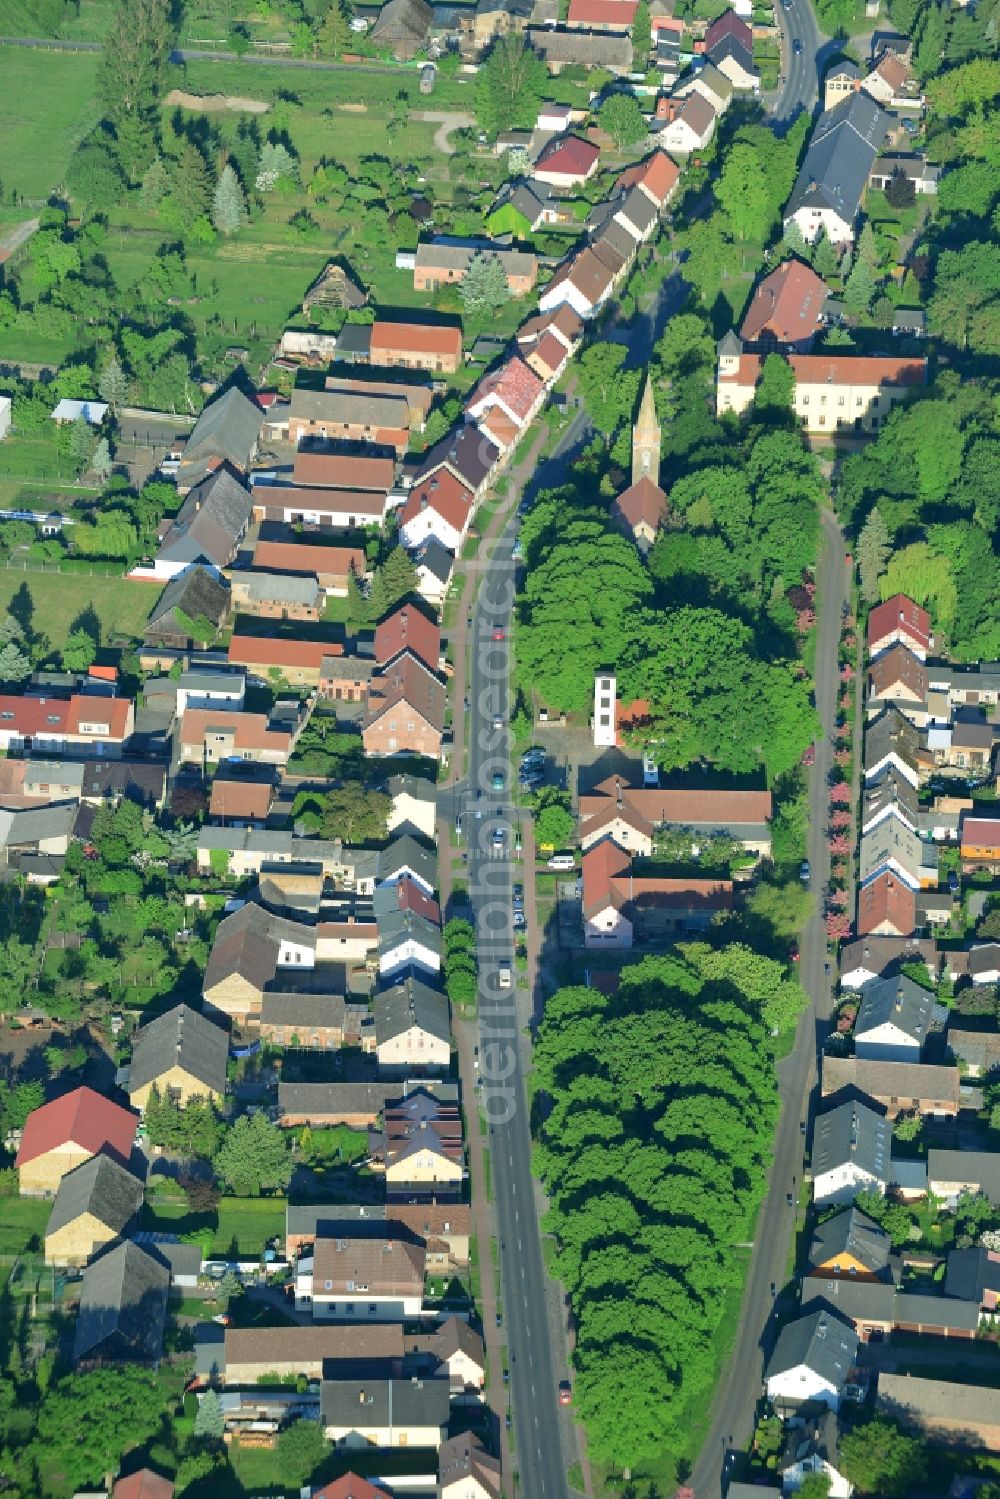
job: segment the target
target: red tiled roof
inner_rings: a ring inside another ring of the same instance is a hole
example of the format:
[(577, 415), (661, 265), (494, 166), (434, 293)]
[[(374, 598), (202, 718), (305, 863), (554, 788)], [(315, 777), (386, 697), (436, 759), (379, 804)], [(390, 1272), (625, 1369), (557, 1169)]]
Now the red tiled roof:
[(329, 574), (345, 576), (352, 570), (358, 578), (364, 575), (367, 566), (364, 550), (357, 548), (274, 541), (259, 541), (254, 552), (254, 568), (265, 571), (302, 573), (316, 576)]
[(888, 921), (896, 935), (904, 936), (913, 932), (916, 918), (916, 894), (896, 876), (889, 872), (884, 872), (859, 892), (857, 932), (862, 937)]
[(928, 691), (928, 674), (926, 666), (903, 643), (897, 643), (872, 663), (869, 669), (869, 698), (877, 698), (898, 685), (902, 686), (914, 700), (923, 701)]
[[(534, 165), (534, 176), (543, 171), (569, 177), (583, 179), (591, 172), (599, 158), (599, 147), (576, 136), (554, 139), (542, 152)], [(571, 16), (574, 5), (596, 5), (610, 8), (618, 14), (634, 9), (630, 0), (571, 0)]]
[(712, 824), (722, 827), (736, 825), (758, 826), (768, 821), (772, 814), (772, 797), (769, 791), (719, 789), (698, 789), (619, 786), (618, 777), (610, 776), (596, 787), (594, 792), (580, 798), (580, 816), (603, 813), (609, 802), (614, 806), (620, 789), (624, 805), (633, 809), (653, 825), (671, 823), (683, 826), (700, 826)]
[(329, 642), (233, 635), (230, 642), (228, 657), (230, 663), (249, 667), (260, 666), (280, 668), (284, 666), (318, 670), (324, 657), (343, 654), (343, 646)]
[(585, 914), (593, 914), (606, 908), (612, 901), (612, 889), (615, 876), (627, 871), (631, 864), (632, 855), (621, 848), (610, 838), (606, 838), (585, 851), (582, 857), (583, 908)]
[(269, 813), (274, 794), (272, 786), (265, 782), (230, 780), (217, 777), (212, 782), (209, 810), (210, 815), (220, 817), (265, 819)]
[(293, 482), (297, 485), (312, 485), (336, 488), (387, 491), (393, 485), (395, 474), (395, 464), (393, 458), (353, 453), (332, 453), (298, 450), (295, 455), (293, 467)]
[(501, 407), (496, 405), (491, 407), (479, 423), (479, 428), (504, 453), (514, 446), (520, 437), (521, 428), (504, 411)]
[(187, 708), (183, 713), (180, 732), (182, 745), (201, 745), (207, 732), (232, 730), (234, 734), (234, 748), (241, 751), (248, 750), (262, 752), (266, 750), (288, 751), (291, 746), (291, 734), (284, 730), (270, 730), (266, 715), (223, 710)]
[(586, 27), (595, 25), (618, 27), (624, 31), (633, 26), (638, 0), (570, 0), (567, 24)]
[(472, 491), (448, 469), (442, 468), (426, 478), (411, 490), (400, 516), (400, 526), (404, 526), (416, 518), (423, 509), (430, 507), (458, 532), (464, 531), (473, 503)]
[(482, 379), (470, 398), (467, 409), (470, 413), (477, 414), (484, 409), (484, 403), (491, 397), (502, 403), (512, 418), (522, 424), (527, 420), (533, 406), (543, 389), (543, 382), (520, 357), (515, 355), (496, 371)]
[(427, 325), (413, 322), (386, 321), (377, 319), (372, 327), (370, 350), (373, 363), (378, 363), (376, 354), (397, 354), (401, 353), (460, 358), (462, 351), (462, 332), (456, 327)]
[(145, 1468), (117, 1481), (112, 1492), (112, 1499), (171, 1499), (174, 1494), (174, 1486), (173, 1482), (149, 1469)]
[(750, 343), (757, 341), (763, 332), (768, 331), (780, 342), (791, 343), (807, 338), (815, 332), (827, 294), (826, 284), (807, 264), (793, 257), (783, 263), (757, 286), (740, 330), (741, 339)]
[(631, 904), (647, 908), (729, 910), (733, 904), (733, 886), (731, 881), (719, 879), (645, 878), (623, 873), (614, 877), (611, 882), (612, 897), (619, 908)]
[(664, 151), (658, 149), (648, 158), (623, 172), (615, 183), (615, 190), (623, 193), (636, 186), (642, 187), (662, 206), (680, 178), (680, 169)]
[[(69, 699), (66, 726), (66, 733), (77, 735), (82, 734), (81, 725), (94, 726), (86, 731), (94, 737), (104, 737), (111, 740), (122, 741), (127, 735), (132, 704), (129, 700), (85, 695), (75, 695)], [(93, 728), (97, 728), (99, 732), (93, 735)]]
[(560, 369), (568, 357), (568, 352), (565, 346), (557, 336), (551, 331), (546, 331), (530, 351), (528, 357), (538, 359), (544, 369), (553, 375)]
[(26, 1120), (15, 1164), (19, 1167), (71, 1142), (94, 1155), (108, 1147), (124, 1161), (130, 1157), (139, 1117), (88, 1087), (81, 1087), (33, 1111)]
[(930, 614), (906, 595), (899, 593), (872, 609), (868, 617), (867, 640), (869, 649), (899, 630), (926, 651), (930, 646), (932, 635)]
[(421, 659), (406, 650), (377, 676), (372, 677), (369, 687), (363, 733), (376, 724), (388, 713), (400, 704), (404, 704), (439, 734), (443, 729), (445, 716), (445, 686)]
[(405, 650), (411, 651), (433, 670), (437, 669), (440, 653), (440, 627), (412, 604), (403, 604), (377, 626), (374, 638), (375, 660), (381, 668)]
[(643, 476), (613, 500), (613, 509), (619, 512), (633, 530), (643, 523), (657, 530), (667, 518), (667, 498), (665, 492), (648, 477)]
[(0, 732), (28, 736), (42, 734), (56, 735), (66, 733), (69, 714), (69, 703), (65, 700), (7, 695), (0, 695)]
[(356, 490), (327, 487), (269, 486), (257, 486), (254, 492), (254, 510), (259, 514), (271, 507), (293, 512), (339, 513), (354, 516), (360, 525), (368, 522), (381, 523), (385, 512), (385, 492)]
[(962, 821), (961, 832), (961, 844), (963, 848), (973, 846), (995, 848), (1000, 848), (1000, 819), (978, 818), (967, 818)]
[[(924, 384), (926, 380), (926, 360), (871, 356), (793, 355), (787, 361), (798, 383), (809, 385), (879, 387), (885, 385), (903, 386)], [(760, 376), (762, 361), (759, 355), (741, 354), (734, 374), (720, 374), (720, 382), (755, 387)]]
[(376, 1487), (366, 1480), (352, 1473), (349, 1473), (321, 1488), (313, 1490), (313, 1499), (390, 1499), (385, 1490)]
[(751, 27), (731, 10), (727, 10), (709, 25), (705, 34), (705, 50), (709, 51), (723, 38), (730, 36), (740, 43), (747, 51), (752, 53), (753, 37)]
[(396, 894), (397, 906), (398, 910), (412, 912), (440, 926), (441, 922), (441, 913), (439, 903), (427, 895), (409, 874), (404, 874), (393, 888)]

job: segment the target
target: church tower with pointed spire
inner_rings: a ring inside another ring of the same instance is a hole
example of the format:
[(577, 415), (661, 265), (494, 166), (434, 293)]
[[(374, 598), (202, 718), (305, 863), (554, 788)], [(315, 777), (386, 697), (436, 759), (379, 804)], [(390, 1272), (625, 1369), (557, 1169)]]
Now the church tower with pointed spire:
[(637, 419), (633, 427), (632, 450), (632, 484), (647, 477), (654, 485), (658, 484), (660, 463), (661, 431), (656, 412), (651, 379), (648, 372)]

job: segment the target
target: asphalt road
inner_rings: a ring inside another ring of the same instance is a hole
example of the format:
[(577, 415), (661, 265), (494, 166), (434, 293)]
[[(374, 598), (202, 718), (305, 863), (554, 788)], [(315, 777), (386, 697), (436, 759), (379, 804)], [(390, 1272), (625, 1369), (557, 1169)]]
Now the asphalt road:
[(773, 1343), (774, 1304), (769, 1286), (783, 1287), (795, 1212), (785, 1202), (788, 1191), (797, 1197), (801, 1181), (804, 1141), (800, 1125), (809, 1115), (809, 1094), (815, 1082), (817, 1053), (828, 1028), (832, 997), (821, 896), (829, 878), (828, 819), (828, 779), (832, 763), (838, 681), (838, 647), (842, 606), (848, 595), (844, 538), (832, 514), (823, 514), (824, 552), (818, 575), (819, 608), (815, 691), (822, 727), (810, 783), (808, 854), (816, 905), (800, 941), (800, 978), (810, 997), (810, 1009), (801, 1017), (794, 1051), (778, 1066), (781, 1113), (775, 1139), (768, 1193), (757, 1220), (754, 1246), (732, 1358), (716, 1389), (712, 1423), (689, 1483), (698, 1499), (718, 1499), (734, 1453), (746, 1447), (762, 1385), (763, 1365)]
[[(782, 54), (785, 82), (771, 112), (772, 119), (778, 126), (782, 123), (790, 124), (803, 110), (811, 114), (819, 97), (819, 66), (823, 40), (817, 24), (811, 0), (781, 0), (776, 10), (782, 32)], [(794, 50), (798, 42), (800, 51)]]
[[(518, 520), (513, 516), (489, 554), (475, 607), (470, 635), (469, 712), (471, 723), (467, 781), (456, 788), (468, 857), (468, 886), (476, 920), (481, 976), (479, 1007), (481, 1102), (491, 1123), (488, 1143), (498, 1237), (505, 1339), (508, 1349), (514, 1456), (521, 1493), (533, 1499), (567, 1499), (566, 1470), (577, 1454), (567, 1458), (562, 1447), (571, 1430), (571, 1418), (558, 1406), (557, 1387), (565, 1372), (565, 1350), (552, 1346), (531, 1164), (531, 1138), (513, 990), (499, 988), (497, 964), (502, 961), (514, 966), (510, 891), (518, 870), (511, 858), (516, 831), (509, 795), (491, 791), (493, 773), (500, 772), (511, 785), (509, 722), (510, 625), (514, 599), (514, 564), (511, 553)], [(587, 432), (586, 415), (577, 411), (554, 454), (540, 465), (531, 480), (531, 491), (557, 483), (568, 458)], [(490, 1273), (490, 1256), (482, 1245), (479, 1258), (485, 1275)], [(493, 829), (503, 830), (503, 845), (493, 846)], [(491, 639), (496, 629), (503, 629), (504, 640)]]

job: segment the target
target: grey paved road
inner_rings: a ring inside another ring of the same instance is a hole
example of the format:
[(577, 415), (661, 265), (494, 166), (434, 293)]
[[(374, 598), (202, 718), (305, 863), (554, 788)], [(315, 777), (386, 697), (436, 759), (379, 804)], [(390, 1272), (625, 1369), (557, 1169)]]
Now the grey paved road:
[[(509, 716), (510, 623), (514, 596), (514, 566), (510, 552), (518, 522), (513, 515), (489, 556), (474, 611), (469, 680), (471, 727), (467, 782), (455, 789), (462, 808), (469, 869), (469, 888), (476, 919), (482, 977), (479, 1009), (484, 1108), (493, 1118), (488, 1142), (498, 1235), (505, 1337), (508, 1345), (515, 1464), (522, 1494), (533, 1499), (567, 1499), (567, 1460), (563, 1445), (571, 1430), (570, 1416), (557, 1405), (557, 1385), (565, 1370), (565, 1350), (552, 1347), (531, 1165), (531, 1140), (513, 991), (499, 989), (497, 963), (513, 963), (513, 936), (510, 923), (511, 885), (517, 868), (509, 858), (514, 831), (508, 796), (491, 790), (493, 772), (501, 772), (510, 785)], [(540, 464), (531, 482), (532, 490), (558, 482), (567, 458), (587, 432), (586, 416), (577, 412), (552, 457)], [(495, 828), (503, 829), (505, 843), (496, 850), (491, 839)], [(480, 1261), (488, 1275), (490, 1261), (486, 1246), (480, 1246)], [(505, 640), (491, 639), (496, 629), (503, 629)], [(493, 729), (494, 717), (502, 719), (503, 728)]]
[(775, 125), (790, 124), (801, 111), (812, 112), (818, 100), (820, 57), (823, 40), (817, 24), (811, 0), (782, 0), (775, 8), (782, 34), (782, 59), (785, 82), (771, 112)]
[(828, 1027), (831, 1004), (831, 979), (825, 970), (827, 954), (821, 899), (830, 872), (827, 841), (828, 777), (831, 770), (838, 684), (838, 647), (842, 606), (847, 597), (844, 537), (831, 513), (823, 515), (824, 552), (818, 575), (819, 609), (815, 693), (822, 726), (810, 786), (810, 823), (808, 850), (817, 902), (801, 941), (800, 978), (810, 997), (810, 1008), (800, 1019), (795, 1048), (779, 1067), (781, 1114), (775, 1139), (768, 1193), (757, 1220), (755, 1242), (732, 1359), (717, 1388), (712, 1423), (690, 1481), (698, 1499), (718, 1499), (732, 1453), (746, 1447), (755, 1407), (761, 1392), (763, 1359), (770, 1353), (773, 1304), (769, 1285), (782, 1286), (795, 1214), (786, 1204), (786, 1194), (800, 1186), (804, 1143), (799, 1122), (808, 1118), (808, 1093), (814, 1083), (817, 1051)]

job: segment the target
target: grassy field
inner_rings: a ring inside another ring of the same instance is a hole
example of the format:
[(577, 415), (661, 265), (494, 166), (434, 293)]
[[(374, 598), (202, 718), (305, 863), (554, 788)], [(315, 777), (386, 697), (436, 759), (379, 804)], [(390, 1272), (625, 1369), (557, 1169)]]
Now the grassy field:
[(159, 586), (120, 578), (93, 575), (26, 572), (12, 568), (0, 570), (0, 612), (7, 610), (14, 595), (24, 587), (30, 594), (33, 606), (32, 628), (47, 635), (53, 650), (60, 650), (70, 632), (71, 625), (84, 610), (92, 609), (100, 620), (102, 643), (107, 643), (112, 635), (139, 638), (149, 611), (158, 596)]
[(234, 1242), (242, 1255), (254, 1255), (260, 1253), (269, 1239), (284, 1236), (285, 1222), (285, 1202), (284, 1198), (252, 1199), (223, 1198), (215, 1212), (191, 1213), (183, 1201), (156, 1199), (146, 1201), (143, 1223), (147, 1229), (181, 1235), (208, 1227), (215, 1230), (212, 1253), (227, 1254)]
[(0, 1200), (0, 1254), (11, 1255), (20, 1253), (34, 1236), (42, 1239), (51, 1209), (51, 1201), (29, 1197), (7, 1197)]
[(59, 183), (77, 142), (95, 125), (99, 114), (94, 95), (97, 55), (39, 52), (9, 47), (2, 50), (3, 97), (0, 101), (0, 138), (5, 141), (3, 180), (6, 190), (14, 189), (29, 198), (45, 197)]

